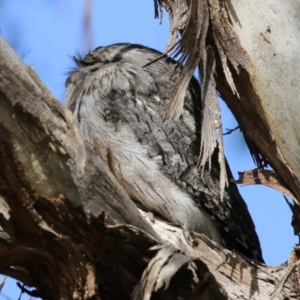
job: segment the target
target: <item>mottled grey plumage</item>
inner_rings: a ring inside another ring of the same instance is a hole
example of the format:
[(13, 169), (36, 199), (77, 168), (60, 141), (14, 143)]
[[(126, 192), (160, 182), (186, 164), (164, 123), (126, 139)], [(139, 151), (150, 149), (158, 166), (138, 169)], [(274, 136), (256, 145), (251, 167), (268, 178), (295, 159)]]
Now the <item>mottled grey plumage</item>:
[[(187, 223), (193, 230), (204, 233), (217, 242), (232, 250), (238, 251), (249, 257), (262, 261), (260, 245), (253, 223), (246, 206), (235, 185), (231, 182), (225, 190), (223, 202), (220, 198), (219, 177), (219, 167), (216, 153), (212, 160), (211, 171), (204, 170), (202, 178), (196, 168), (199, 154), (201, 120), (200, 89), (196, 80), (192, 78), (186, 97), (182, 118), (178, 121), (163, 121), (164, 116), (172, 89), (180, 73), (180, 66), (172, 59), (165, 57), (146, 67), (142, 67), (162, 54), (149, 48), (133, 44), (115, 44), (107, 47), (99, 47), (83, 58), (75, 58), (78, 68), (71, 72), (66, 82), (67, 90), (67, 104), (73, 113), (83, 137), (88, 142), (93, 143), (93, 137), (97, 137), (102, 149), (102, 156), (105, 160), (107, 156), (107, 148), (111, 149), (113, 157), (115, 175), (131, 197), (148, 209), (181, 226)], [(229, 167), (227, 172), (231, 178)]]

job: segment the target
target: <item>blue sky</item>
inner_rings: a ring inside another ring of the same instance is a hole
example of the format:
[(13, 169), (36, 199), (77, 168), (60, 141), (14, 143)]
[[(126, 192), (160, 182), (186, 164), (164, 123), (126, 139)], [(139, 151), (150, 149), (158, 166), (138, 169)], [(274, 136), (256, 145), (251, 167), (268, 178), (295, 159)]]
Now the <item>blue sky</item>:
[[(64, 84), (67, 73), (73, 65), (70, 56), (79, 53), (84, 54), (87, 50), (85, 44), (83, 25), (83, 14), (84, 0), (29, 0), (25, 1), (11, 0), (1, 0), (0, 5), (0, 31), (3, 37), (8, 41), (27, 64), (33, 66), (43, 81), (60, 102), (64, 102)], [(128, 42), (139, 43), (163, 51), (167, 42), (169, 26), (168, 15), (164, 14), (163, 23), (159, 26), (159, 21), (154, 18), (153, 0), (113, 0), (107, 1), (93, 0), (92, 28), (93, 40), (93, 47), (102, 46), (118, 42)], [(270, 265), (276, 265), (285, 261), (298, 240), (294, 237), (291, 225), (291, 212), (280, 193), (267, 187), (257, 186), (238, 187), (246, 202), (257, 229), (266, 263)], [(255, 165), (238, 130), (224, 137), (226, 155), (235, 178), (237, 178), (237, 172), (252, 169)], [(220, 101), (224, 128), (234, 128), (237, 124), (223, 101)], [(14, 288), (10, 285), (4, 288), (3, 293), (13, 298)]]

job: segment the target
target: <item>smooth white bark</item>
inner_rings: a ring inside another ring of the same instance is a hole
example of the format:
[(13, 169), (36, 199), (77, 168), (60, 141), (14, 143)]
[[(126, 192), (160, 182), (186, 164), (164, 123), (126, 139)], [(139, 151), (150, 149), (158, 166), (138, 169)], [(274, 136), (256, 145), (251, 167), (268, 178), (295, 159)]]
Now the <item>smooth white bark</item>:
[(272, 136), (277, 147), (278, 153), (286, 163), (291, 172), (296, 178), (300, 178), (300, 161), (299, 157), (300, 149), (300, 135), (299, 131), (300, 125), (300, 62), (299, 57), (300, 41), (299, 37), (300, 29), (300, 3), (298, 0), (284, 1), (276, 1), (272, 0), (262, 1), (258, 0), (248, 1), (233, 0), (228, 3), (231, 16), (235, 31), (239, 38), (242, 46), (249, 56), (253, 67), (252, 81), (254, 90), (260, 99), (263, 113)]

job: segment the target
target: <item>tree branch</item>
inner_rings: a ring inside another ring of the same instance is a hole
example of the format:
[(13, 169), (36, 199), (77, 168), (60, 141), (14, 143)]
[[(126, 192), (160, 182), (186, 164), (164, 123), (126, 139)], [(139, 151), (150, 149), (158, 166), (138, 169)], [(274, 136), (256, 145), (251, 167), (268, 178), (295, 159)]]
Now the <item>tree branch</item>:
[[(16, 278), (27, 284), (36, 288), (38, 295), (45, 299), (149, 299), (152, 295), (159, 299), (174, 299), (174, 295), (181, 295), (186, 299), (213, 299), (227, 299), (225, 287), (230, 300), (240, 295), (262, 299), (274, 289), (274, 285), (284, 270), (274, 270), (224, 249), (202, 235), (196, 234), (198, 246), (194, 248), (187, 244), (181, 229), (158, 220), (151, 225), (147, 214), (139, 211), (90, 145), (83, 142), (74, 123), (70, 112), (52, 97), (31, 68), (25, 66), (0, 36), (0, 202), (0, 224), (4, 231), (0, 248), (0, 272)], [(286, 292), (290, 288), (285, 285), (282, 291)], [(169, 245), (159, 247), (151, 251), (156, 245)]]

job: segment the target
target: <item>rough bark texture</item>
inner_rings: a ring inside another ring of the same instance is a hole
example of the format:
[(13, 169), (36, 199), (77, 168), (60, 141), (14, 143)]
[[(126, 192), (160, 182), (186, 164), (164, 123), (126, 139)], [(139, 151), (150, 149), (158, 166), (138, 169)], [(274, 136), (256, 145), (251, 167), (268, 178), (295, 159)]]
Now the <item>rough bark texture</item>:
[[(154, 225), (156, 234), (149, 225), (147, 216), (143, 217), (92, 149), (81, 140), (70, 112), (59, 104), (46, 89), (30, 67), (26, 67), (0, 37), (0, 223), (3, 229), (0, 238), (0, 271), (36, 288), (36, 294), (46, 299), (171, 299), (179, 298), (184, 299), (269, 299), (272, 292), (275, 299), (299, 298), (299, 271), (298, 264), (299, 254), (297, 248), (291, 255), (288, 262), (277, 268), (270, 268), (223, 249), (203, 236), (195, 235), (199, 245), (193, 248), (187, 244), (180, 229), (157, 221)], [(270, 143), (274, 129), (264, 116), (258, 93), (254, 91), (247, 68), (239, 73), (234, 70), (234, 64), (230, 62), (230, 70), (240, 98), (234, 97), (229, 76), (224, 69), (221, 56), (216, 55), (217, 84), (253, 145), (266, 156), (291, 192), (299, 199), (299, 178), (296, 167), (292, 170), (282, 162), (289, 159), (289, 155), (279, 158), (278, 151), (268, 152), (267, 148), (273, 149)], [(177, 0), (173, 2), (161, 1), (177, 21), (185, 17), (182, 7), (187, 8), (185, 2)], [(156, 248), (149, 248), (163, 244), (169, 245)], [(184, 30), (184, 23), (177, 29)], [(292, 131), (297, 141), (296, 132)]]

